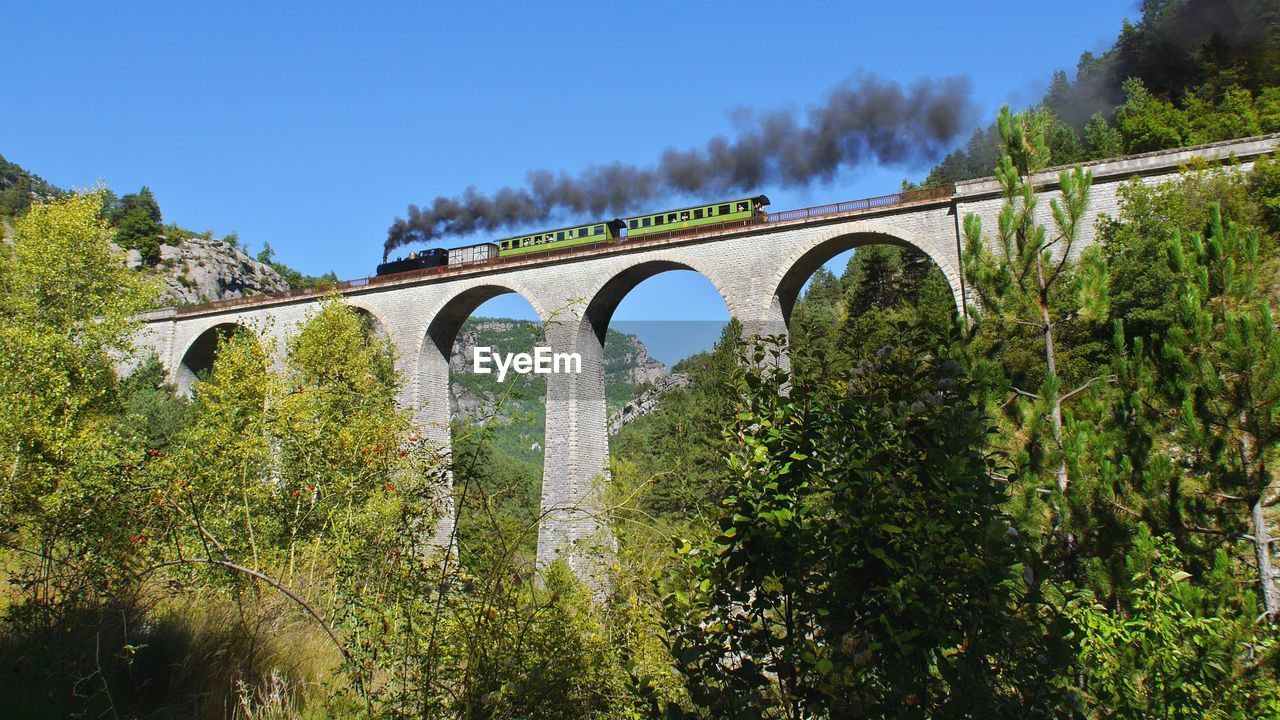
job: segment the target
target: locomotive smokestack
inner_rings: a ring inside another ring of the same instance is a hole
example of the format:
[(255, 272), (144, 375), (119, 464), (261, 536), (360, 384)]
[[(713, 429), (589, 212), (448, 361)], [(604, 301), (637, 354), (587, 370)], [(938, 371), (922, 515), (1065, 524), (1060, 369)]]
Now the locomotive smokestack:
[(641, 167), (617, 163), (589, 167), (575, 176), (543, 170), (530, 172), (523, 187), (505, 187), (487, 195), (470, 188), (455, 197), (439, 196), (427, 207), (409, 206), (406, 218), (398, 218), (388, 230), (384, 256), (402, 245), (480, 231), (489, 232), (542, 223), (559, 214), (598, 218), (624, 215), (662, 197), (678, 194), (706, 197), (758, 190), (765, 186), (793, 188), (832, 180), (840, 170), (869, 162), (909, 166), (934, 160), (953, 144), (974, 115), (969, 81), (961, 77), (919, 81), (907, 87), (863, 73), (846, 81), (829, 93), (824, 104), (809, 109), (801, 122), (792, 112), (779, 110), (748, 118), (736, 138), (713, 137), (701, 149), (679, 150), (668, 148), (653, 166)]

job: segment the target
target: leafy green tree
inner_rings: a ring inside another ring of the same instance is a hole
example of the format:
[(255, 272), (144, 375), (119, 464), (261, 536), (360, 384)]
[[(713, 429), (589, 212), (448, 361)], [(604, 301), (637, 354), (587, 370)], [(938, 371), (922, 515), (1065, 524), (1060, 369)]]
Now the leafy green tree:
[(1139, 78), (1130, 78), (1122, 84), (1127, 98), (1116, 114), (1117, 126), (1123, 138), (1126, 152), (1135, 153), (1177, 147), (1185, 143), (1190, 133), (1189, 123), (1184, 113), (1172, 104), (1152, 95)]
[(791, 328), (798, 344), (830, 348), (835, 334), (843, 319), (844, 310), (843, 291), (840, 280), (824, 268), (819, 268), (810, 280), (802, 302), (797, 303), (792, 315)]
[(144, 186), (136, 193), (126, 194), (120, 198), (119, 216), (121, 218), (136, 210), (140, 211), (157, 224), (162, 223), (162, 214), (158, 203), (149, 187)]
[(1253, 135), (1261, 134), (1261, 126), (1250, 92), (1237, 86), (1225, 88), (1217, 105), (1193, 95), (1188, 96), (1184, 110), (1189, 126), (1187, 141), (1192, 144), (1200, 144)]
[(1280, 235), (1280, 160), (1275, 156), (1260, 158), (1255, 164), (1249, 178), (1249, 189), (1251, 197), (1260, 205), (1263, 228), (1272, 236)]
[(68, 613), (129, 592), (133, 586), (129, 569), (144, 549), (137, 539), (146, 526), (146, 488), (135, 468), (144, 462), (140, 450), (111, 432), (116, 393), (114, 358), (129, 353), (136, 314), (150, 305), (156, 287), (129, 270), (107, 240), (107, 229), (100, 217), (102, 195), (92, 192), (34, 206), (14, 224), (13, 243), (0, 245), (0, 462), (7, 480), (0, 489), (0, 526), (5, 534), (4, 555), (22, 596), (4, 613), (7, 621), (23, 616), (38, 623), (56, 623)]
[(123, 213), (117, 225), (117, 243), (122, 247), (138, 250), (143, 263), (150, 266), (156, 265), (160, 259), (160, 236), (163, 226), (155, 220), (143, 208), (135, 208)]
[(11, 218), (22, 214), (36, 201), (61, 198), (65, 193), (34, 174), (0, 156), (0, 218)]
[(1079, 691), (1088, 718), (1156, 718), (1216, 719), (1280, 717), (1280, 685), (1271, 666), (1278, 648), (1274, 628), (1257, 625), (1247, 611), (1226, 609), (1216, 593), (1232, 594), (1233, 577), (1225, 555), (1219, 555), (1208, 575), (1209, 586), (1199, 585), (1185, 567), (1180, 553), (1169, 539), (1154, 540), (1149, 536), (1139, 536), (1129, 564), (1135, 584), (1119, 612), (1082, 591), (1067, 606), (1073, 632), (1080, 646)]
[(1123, 138), (1118, 130), (1113, 127), (1102, 113), (1098, 112), (1093, 115), (1084, 129), (1084, 135), (1085, 143), (1089, 150), (1090, 159), (1099, 159), (1116, 157), (1123, 154)]
[[(708, 542), (684, 541), (677, 550), (683, 561), (667, 579), (671, 652), (687, 677), (690, 699), (708, 717), (1023, 717), (1051, 706), (1047, 655), (1039, 669), (1031, 658), (1046, 650), (1018, 619), (1033, 594), (1019, 578), (1014, 534), (999, 508), (1006, 488), (983, 449), (986, 425), (959, 366), (914, 349), (909, 341), (821, 379), (813, 374), (790, 374), (766, 362), (771, 345), (755, 345), (744, 383), (746, 400), (728, 460), (731, 492), (719, 510), (719, 535)], [(1017, 689), (1000, 681), (1009, 671), (1019, 680)]]
[(147, 448), (165, 450), (188, 421), (190, 410), (188, 402), (177, 394), (172, 384), (168, 382), (164, 369), (156, 355), (152, 352), (120, 384), (120, 400), (122, 407), (121, 430), (123, 434), (136, 436)]
[(1280, 87), (1265, 87), (1256, 98), (1255, 105), (1260, 126), (1263, 132), (1270, 133), (1280, 131)]
[(848, 312), (852, 314), (862, 314), (874, 307), (889, 309), (898, 304), (904, 297), (909, 281), (904, 276), (904, 255), (898, 248), (884, 245), (871, 245), (858, 249), (850, 260), (844, 275)]

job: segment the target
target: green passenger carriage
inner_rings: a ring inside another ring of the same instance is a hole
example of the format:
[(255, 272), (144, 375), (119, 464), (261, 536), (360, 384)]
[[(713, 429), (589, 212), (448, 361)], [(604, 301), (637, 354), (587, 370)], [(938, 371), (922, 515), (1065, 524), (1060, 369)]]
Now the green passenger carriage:
[(769, 204), (769, 199), (763, 195), (690, 207), (631, 217), (626, 220), (628, 238), (640, 237), (648, 234), (754, 218), (764, 216), (764, 207)]
[(586, 225), (544, 231), (497, 240), (499, 257), (509, 257), (598, 242), (619, 239), (623, 224), (621, 220), (597, 221)]

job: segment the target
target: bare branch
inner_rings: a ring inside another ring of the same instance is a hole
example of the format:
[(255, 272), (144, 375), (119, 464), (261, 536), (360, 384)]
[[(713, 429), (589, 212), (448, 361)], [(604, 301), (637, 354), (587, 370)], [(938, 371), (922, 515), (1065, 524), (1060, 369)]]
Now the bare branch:
[(1015, 387), (1011, 387), (1011, 388), (1015, 394), (1037, 400), (1043, 400), (1043, 397), (1038, 394), (1025, 391), (1019, 388)]
[(1104, 380), (1110, 382), (1116, 380), (1116, 375), (1111, 375), (1097, 376), (1092, 378), (1082, 385), (1061, 396), (1060, 402), (1066, 402), (1067, 400), (1091, 386), (1095, 381)]

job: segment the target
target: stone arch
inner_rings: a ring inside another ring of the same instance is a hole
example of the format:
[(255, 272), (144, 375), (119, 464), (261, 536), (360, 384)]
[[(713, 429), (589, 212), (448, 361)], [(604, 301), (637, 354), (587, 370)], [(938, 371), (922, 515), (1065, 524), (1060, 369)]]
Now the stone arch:
[(581, 372), (547, 375), (546, 417), (547, 435), (542, 490), (542, 520), (538, 542), (538, 563), (543, 566), (563, 557), (579, 577), (595, 588), (604, 588), (606, 563), (601, 563), (598, 556), (578, 551), (581, 547), (613, 548), (607, 525), (600, 522), (599, 515), (602, 505), (599, 478), (607, 475), (608, 457), (607, 409), (604, 378), (604, 346), (610, 321), (622, 300), (645, 280), (672, 270), (690, 270), (710, 282), (730, 313), (734, 306), (715, 277), (675, 254), (625, 264), (588, 293), (586, 307), (570, 322), (550, 322), (545, 329), (552, 350), (577, 353), (581, 361)]
[(380, 313), (359, 300), (351, 298), (345, 298), (346, 303), (364, 320), (368, 323), (369, 328), (374, 338), (383, 339), (389, 338), (389, 334), (388, 325)]
[(471, 286), (452, 295), (430, 313), (430, 322), (421, 340), (417, 370), (420, 383), (426, 379), (423, 373), (437, 361), (442, 361), (446, 370), (452, 354), (452, 347), (463, 324), (485, 302), (502, 295), (514, 293), (519, 295), (531, 305), (541, 322), (546, 323), (549, 318), (533, 294), (512, 285), (492, 283)]
[(181, 356), (174, 372), (174, 380), (179, 394), (190, 395), (198, 377), (212, 369), (217, 356), (217, 348), (222, 339), (236, 332), (249, 331), (248, 327), (233, 321), (228, 321), (215, 324), (201, 332), (187, 347)]
[[(533, 295), (514, 285), (486, 283), (469, 286), (451, 295), (434, 308), (430, 315), (430, 321), (420, 340), (415, 371), (414, 402), (418, 424), (424, 439), (447, 453), (451, 446), (450, 365), (454, 343), (465, 321), (484, 303), (498, 296), (516, 293), (532, 306), (540, 321), (545, 323), (547, 316)], [(435, 545), (450, 552), (456, 551), (454, 532), (456, 521), (452, 495), (452, 475), (438, 500), (443, 510), (435, 530)]]
[(732, 316), (735, 307), (731, 297), (727, 295), (721, 283), (711, 274), (682, 259), (671, 258), (646, 260), (626, 267), (605, 281), (594, 293), (583, 314), (584, 322), (603, 347), (609, 324), (618, 306), (638, 285), (651, 278), (662, 273), (675, 270), (685, 270), (694, 272), (710, 282)]
[(772, 331), (779, 332), (789, 325), (792, 310), (806, 281), (821, 266), (839, 253), (867, 245), (884, 244), (910, 248), (925, 254), (943, 273), (951, 288), (958, 313), (964, 310), (964, 292), (958, 276), (958, 259), (948, 255), (943, 255), (931, 244), (923, 241), (912, 232), (880, 222), (861, 222), (853, 226), (843, 225), (825, 227), (799, 246), (780, 263), (778, 272), (768, 284), (772, 290), (768, 322), (779, 326)]

